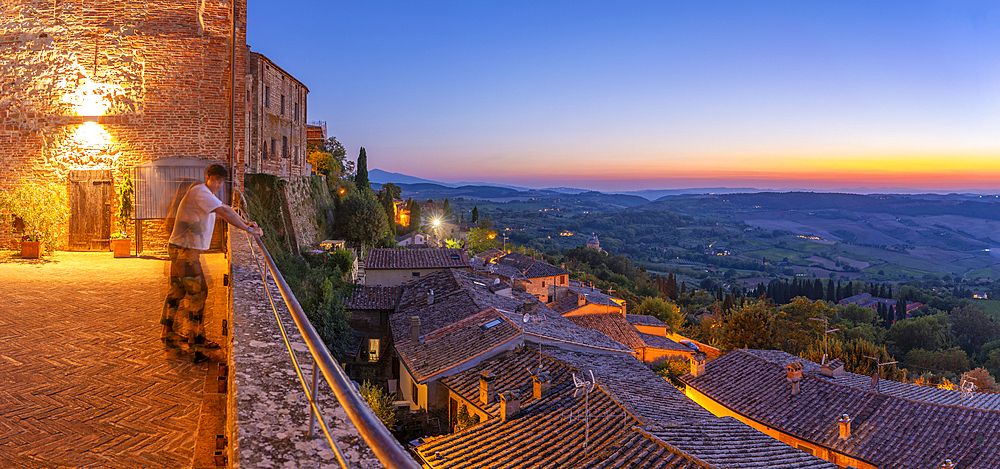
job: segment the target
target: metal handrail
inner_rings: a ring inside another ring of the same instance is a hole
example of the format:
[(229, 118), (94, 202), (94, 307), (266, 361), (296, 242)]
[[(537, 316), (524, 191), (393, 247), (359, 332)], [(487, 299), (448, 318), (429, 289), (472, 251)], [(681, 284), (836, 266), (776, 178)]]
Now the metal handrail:
[[(263, 258), (295, 323), (305, 342), (314, 361), (314, 372), (317, 366), (349, 417), (375, 455), (384, 466), (391, 469), (417, 469), (421, 468), (409, 455), (386, 428), (355, 389), (343, 370), (334, 359), (299, 304), (293, 293), (285, 281), (259, 236), (247, 233), (249, 243), (252, 238), (259, 248)], [(290, 346), (289, 349), (293, 362), (310, 403), (311, 410), (320, 416), (319, 409), (315, 402), (314, 393), (309, 391)], [(331, 436), (323, 418), (318, 418), (320, 424), (341, 465), (347, 467), (346, 462)], [(265, 280), (264, 288), (270, 298), (270, 292)], [(283, 337), (285, 332), (278, 318)], [(251, 244), (251, 254), (255, 255)], [(313, 381), (315, 391), (315, 373)]]

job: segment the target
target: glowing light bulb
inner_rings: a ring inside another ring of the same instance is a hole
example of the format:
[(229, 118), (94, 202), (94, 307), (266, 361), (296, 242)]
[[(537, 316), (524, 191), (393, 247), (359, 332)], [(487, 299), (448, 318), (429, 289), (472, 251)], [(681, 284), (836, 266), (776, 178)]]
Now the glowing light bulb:
[(104, 86), (99, 85), (87, 79), (83, 84), (64, 97), (65, 102), (72, 105), (77, 115), (82, 116), (102, 116), (107, 112), (108, 104), (105, 95), (107, 94)]

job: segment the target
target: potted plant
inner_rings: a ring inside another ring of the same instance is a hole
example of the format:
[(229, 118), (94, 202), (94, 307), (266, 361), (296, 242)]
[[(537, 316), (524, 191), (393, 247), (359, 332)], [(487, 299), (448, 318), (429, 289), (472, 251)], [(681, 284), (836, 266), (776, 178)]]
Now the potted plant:
[(12, 219), (19, 219), (23, 225), (22, 231), (16, 238), (21, 240), (22, 254), (35, 258), (44, 253), (54, 251), (57, 245), (65, 242), (69, 208), (66, 186), (58, 183), (51, 183), (18, 181), (12, 190), (0, 193), (0, 220), (5, 228), (11, 226)]
[(23, 234), (21, 242), (21, 257), (24, 259), (36, 259), (40, 257), (44, 249), (44, 244), (40, 241), (41, 235), (38, 231), (30, 234)]
[(130, 177), (126, 174), (125, 178), (118, 188), (119, 210), (117, 215), (119, 231), (111, 235), (111, 249), (115, 258), (126, 257), (131, 257), (131, 242), (127, 233), (128, 221), (132, 214), (133, 207), (132, 203), (132, 199), (134, 195), (134, 189)]

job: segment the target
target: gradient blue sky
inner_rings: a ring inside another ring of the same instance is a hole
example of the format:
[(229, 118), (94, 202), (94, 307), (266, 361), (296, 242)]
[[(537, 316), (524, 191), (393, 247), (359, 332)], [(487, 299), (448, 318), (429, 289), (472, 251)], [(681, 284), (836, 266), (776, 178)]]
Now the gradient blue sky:
[(364, 145), (371, 167), (442, 181), (486, 181), (536, 187), (567, 186), (614, 190), (725, 186), (734, 187), (836, 189), (892, 187), (920, 190), (999, 189), (1000, 182), (1000, 2), (948, 1), (799, 1), (521, 2), (337, 2), (248, 0), (248, 42), (310, 87), (308, 119), (327, 121), (329, 132), (345, 145), (352, 160)]

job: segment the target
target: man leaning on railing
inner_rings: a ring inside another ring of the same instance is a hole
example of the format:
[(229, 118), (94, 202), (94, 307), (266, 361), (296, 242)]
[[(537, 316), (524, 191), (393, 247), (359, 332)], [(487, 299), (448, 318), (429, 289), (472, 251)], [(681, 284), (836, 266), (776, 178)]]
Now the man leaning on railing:
[[(263, 237), (263, 232), (255, 222), (246, 223), (232, 208), (222, 203), (214, 194), (224, 186), (228, 172), (222, 165), (212, 164), (205, 169), (205, 183), (190, 186), (179, 203), (172, 232), (168, 242), (168, 252), (171, 263), (169, 289), (165, 299), (160, 321), (162, 325), (161, 339), (168, 348), (180, 349), (180, 343), (186, 342), (192, 352), (192, 361), (198, 363), (208, 360), (202, 350), (219, 348), (219, 344), (205, 339), (203, 320), (205, 303), (208, 288), (201, 262), (201, 253), (209, 248), (214, 230), (216, 213), (231, 225), (250, 233)], [(186, 331), (181, 330), (177, 322), (187, 322)], [(178, 311), (187, 314), (178, 316)], [(182, 333), (187, 332), (186, 338)]]

